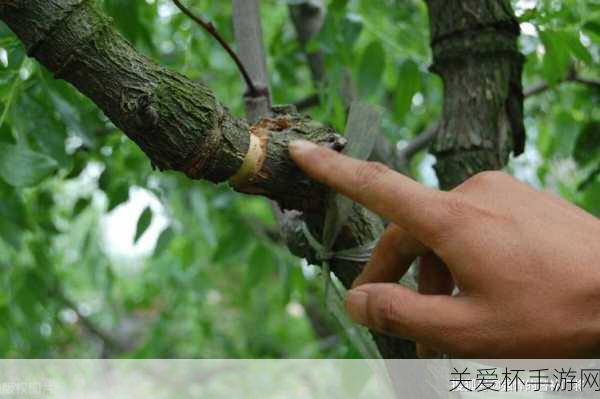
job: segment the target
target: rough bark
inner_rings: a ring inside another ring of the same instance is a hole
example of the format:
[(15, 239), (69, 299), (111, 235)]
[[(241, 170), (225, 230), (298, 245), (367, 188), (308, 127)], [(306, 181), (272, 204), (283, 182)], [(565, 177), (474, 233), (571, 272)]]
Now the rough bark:
[(266, 157), (259, 175), (243, 187), (238, 187), (239, 191), (268, 196), (276, 200), (285, 208), (315, 210), (322, 209), (324, 188), (305, 178), (287, 156), (287, 141), (301, 137), (341, 149), (344, 140), (328, 127), (298, 115), (279, 115), (259, 126), (249, 126), (246, 122), (231, 115), (206, 86), (155, 64), (135, 51), (113, 28), (110, 20), (103, 12), (95, 0), (2, 0), (0, 4), (0, 17), (13, 30), (26, 46), (28, 53), (60, 78), (69, 82), (95, 102), (116, 125), (141, 147), (155, 165), (162, 170), (174, 170), (182, 172), (194, 179), (206, 179), (217, 183), (227, 181), (238, 171), (248, 150), (251, 133), (262, 135), (266, 148)]
[[(121, 130), (136, 142), (158, 168), (183, 172), (192, 179), (205, 179), (217, 183), (228, 181), (237, 174), (250, 148), (251, 136), (259, 138), (262, 156), (259, 171), (244, 181), (236, 183), (234, 189), (244, 193), (264, 195), (278, 202), (282, 208), (302, 211), (314, 235), (320, 236), (328, 189), (304, 176), (289, 158), (286, 145), (295, 138), (304, 138), (340, 150), (345, 144), (344, 139), (322, 124), (285, 109), (251, 126), (231, 115), (206, 86), (157, 65), (135, 51), (116, 31), (95, 0), (0, 0), (0, 17), (17, 35), (25, 45), (29, 54), (60, 78), (69, 82), (94, 101)], [(444, 187), (451, 187), (477, 171), (502, 166), (510, 150), (522, 133), (522, 104), (520, 80), (521, 59), (515, 47), (518, 28), (507, 1), (454, 1), (429, 0), (434, 54), (434, 70), (442, 75), (445, 83), (445, 108), (439, 136), (435, 146), (438, 157), (438, 171)], [(342, 231), (334, 249), (349, 248), (369, 242), (380, 235), (382, 227), (379, 219), (356, 205), (348, 223)], [(375, 336), (383, 357), (398, 358), (415, 355), (390, 337)], [(347, 287), (364, 265), (343, 261), (333, 261), (332, 270)], [(311, 257), (300, 236), (294, 253)]]
[(517, 42), (520, 30), (509, 0), (426, 0), (429, 9), (432, 46), (434, 59), (432, 70), (443, 78), (444, 86), (444, 110), (438, 133), (432, 149), (437, 158), (436, 170), (442, 188), (451, 189), (479, 171), (504, 168), (512, 150), (517, 155), (523, 151), (525, 136), (523, 121), (523, 98), (521, 80), (524, 57), (519, 53)]
[[(249, 150), (252, 134), (259, 139), (262, 155), (258, 172), (242, 182), (236, 182), (234, 189), (243, 193), (263, 195), (277, 202), (282, 208), (302, 211), (313, 234), (320, 237), (328, 189), (303, 175), (290, 158), (287, 147), (291, 140), (302, 138), (339, 150), (345, 146), (345, 140), (326, 126), (289, 110), (280, 110), (252, 125), (231, 115), (206, 86), (160, 66), (141, 55), (112, 27), (111, 19), (106, 16), (96, 0), (0, 0), (0, 17), (22, 41), (29, 54), (54, 73), (55, 77), (69, 82), (98, 105), (117, 127), (140, 146), (155, 166), (162, 170), (173, 170), (182, 172), (192, 179), (205, 179), (217, 183), (228, 181), (237, 174)], [(334, 248), (343, 249), (365, 244), (379, 236), (382, 230), (381, 221), (356, 205)], [(348, 288), (364, 265), (345, 261), (333, 261), (332, 270)], [(379, 337), (382, 356), (393, 358), (406, 355), (393, 346), (393, 338)]]

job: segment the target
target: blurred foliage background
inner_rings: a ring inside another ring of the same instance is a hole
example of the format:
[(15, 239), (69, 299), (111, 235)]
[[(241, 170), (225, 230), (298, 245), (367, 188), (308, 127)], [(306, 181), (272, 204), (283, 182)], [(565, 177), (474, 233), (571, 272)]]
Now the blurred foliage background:
[[(0, 26), (0, 356), (5, 357), (211, 357), (228, 358), (303, 357), (359, 357), (335, 321), (324, 310), (317, 270), (290, 255), (281, 243), (269, 204), (263, 199), (238, 195), (226, 187), (191, 181), (176, 174), (154, 172), (142, 152), (110, 123), (92, 103), (25, 56), (22, 46), (4, 25)], [(385, 107), (384, 134), (399, 149), (437, 121), (442, 105), (442, 81), (427, 71), (430, 60), (427, 13), (422, 0), (328, 0), (325, 27), (307, 46), (308, 50), (325, 52), (325, 80), (316, 88), (290, 18), (288, 6), (314, 0), (262, 0), (262, 11), (269, 70), (275, 103), (291, 103), (317, 92), (321, 103), (306, 112), (343, 130), (346, 109), (341, 95), (344, 71), (350, 71), (361, 98)], [(600, 215), (600, 79), (600, 0), (521, 0), (513, 2), (522, 27), (521, 47), (527, 58), (524, 83), (529, 95), (526, 100), (527, 152), (511, 162), (510, 172), (536, 186), (561, 195), (596, 215)], [(168, 0), (103, 0), (120, 31), (140, 51), (161, 64), (209, 84), (223, 103), (241, 117), (243, 85), (235, 66), (216, 42), (180, 13)], [(188, 0), (186, 5), (215, 23), (224, 36), (233, 43), (230, 1)], [(416, 179), (435, 186), (434, 158), (424, 151), (413, 158), (409, 170)]]

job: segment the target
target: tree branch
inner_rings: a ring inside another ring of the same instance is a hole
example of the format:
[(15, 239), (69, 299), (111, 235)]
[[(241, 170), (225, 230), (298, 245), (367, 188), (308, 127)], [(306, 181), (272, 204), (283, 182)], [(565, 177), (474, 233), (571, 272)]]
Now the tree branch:
[(261, 95), (257, 96), (245, 96), (245, 104), (247, 119), (252, 123), (269, 115), (271, 111), (271, 98), (268, 81), (268, 77), (261, 22), (260, 17), (260, 9), (259, 0), (233, 0), (232, 5), (233, 11), (234, 31), (237, 45), (240, 56), (244, 64), (248, 66), (250, 75), (261, 91)]
[(237, 66), (245, 81), (249, 89), (249, 94), (254, 97), (260, 95), (259, 91), (255, 86), (251, 78), (242, 62), (238, 56), (220, 34), (212, 22), (206, 22), (200, 17), (195, 15), (178, 0), (172, 0), (176, 7), (205, 30), (214, 37), (230, 56)]
[(600, 80), (596, 79), (582, 77), (580, 76), (576, 76), (574, 80), (575, 82), (579, 83), (593, 87), (597, 90), (600, 90)]
[(302, 138), (340, 148), (343, 140), (331, 129), (300, 115), (280, 115), (255, 126), (249, 126), (246, 122), (231, 115), (215, 98), (213, 93), (205, 86), (153, 63), (138, 53), (116, 31), (95, 0), (38, 0), (0, 3), (0, 16), (25, 44), (28, 54), (36, 58), (59, 78), (68, 81), (96, 103), (118, 128), (138, 144), (156, 166), (163, 170), (174, 170), (182, 172), (193, 179), (205, 179), (216, 183), (228, 181), (238, 172), (246, 157), (250, 144), (251, 134), (260, 140), (261, 169), (236, 188), (240, 192), (265, 195), (277, 201), (286, 209), (301, 209), (307, 211), (322, 209), (326, 188), (308, 179), (299, 171), (287, 153), (287, 145), (290, 140)]
[[(279, 113), (250, 126), (246, 122), (231, 115), (206, 86), (159, 66), (141, 55), (112, 28), (112, 24), (96, 0), (13, 0), (0, 2), (0, 17), (24, 43), (28, 53), (60, 78), (69, 82), (98, 105), (115, 125), (136, 142), (156, 166), (163, 170), (178, 170), (193, 179), (205, 179), (216, 183), (234, 180), (233, 186), (239, 192), (270, 197), (284, 209), (300, 210), (313, 236), (321, 236), (329, 189), (304, 175), (290, 158), (287, 148), (290, 141), (302, 138), (338, 150), (344, 147), (345, 141), (330, 128), (309, 118), (293, 113)], [(333, 250), (357, 247), (372, 241), (382, 233), (381, 221), (363, 208), (354, 206)], [(365, 265), (336, 259), (331, 265), (331, 269), (345, 286), (349, 287)], [(378, 342), (384, 356), (397, 358), (407, 356), (391, 337), (379, 337)], [(242, 6), (257, 0), (236, 0)], [(267, 80), (257, 80), (248, 71), (256, 85)], [(238, 11), (237, 19), (245, 17)], [(239, 56), (245, 60), (242, 49)]]
[(297, 101), (293, 104), (299, 112), (302, 112), (313, 107), (320, 105), (320, 97), (318, 93), (316, 93), (308, 96)]
[(396, 156), (397, 169), (405, 173), (409, 172), (411, 159), (419, 152), (429, 147), (437, 135), (438, 127), (436, 126), (426, 130), (420, 134), (412, 141), (404, 147), (398, 150)]
[(524, 96), (527, 98), (544, 93), (545, 92), (560, 84), (572, 82), (578, 83), (586, 85), (600, 89), (600, 80), (585, 78), (580, 76), (574, 72), (573, 74), (569, 74), (565, 79), (559, 82), (555, 85), (551, 85), (546, 82), (540, 83), (532, 86), (524, 90)]
[[(419, 152), (428, 148), (435, 139), (438, 128), (430, 128), (419, 135), (410, 143), (398, 151), (397, 156), (398, 170), (405, 171), (411, 159)], [(524, 90), (524, 97), (527, 99), (543, 93), (554, 87), (544, 82), (530, 87)], [(565, 83), (572, 82), (579, 83), (600, 89), (600, 80), (591, 79), (587, 78), (583, 78), (578, 75), (573, 75), (558, 83)]]

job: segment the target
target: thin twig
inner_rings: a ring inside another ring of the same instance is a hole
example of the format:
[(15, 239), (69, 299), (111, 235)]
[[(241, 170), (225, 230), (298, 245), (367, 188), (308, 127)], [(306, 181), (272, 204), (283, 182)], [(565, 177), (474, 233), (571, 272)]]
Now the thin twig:
[[(407, 164), (413, 156), (422, 150), (426, 149), (432, 142), (435, 138), (438, 129), (429, 129), (420, 135), (405, 147), (399, 151), (397, 155), (398, 163), (403, 166), (407, 165)], [(573, 82), (578, 83), (598, 88), (600, 88), (600, 80), (584, 78), (576, 74), (571, 74), (564, 79), (564, 80), (558, 83)], [(547, 83), (541, 83), (532, 86), (524, 90), (524, 97), (529, 98), (539, 94), (541, 94), (553, 87)]]
[(435, 126), (424, 131), (420, 134), (412, 141), (407, 145), (398, 151), (396, 155), (397, 162), (396, 168), (403, 172), (408, 172), (410, 161), (416, 154), (430, 146), (436, 136), (439, 128)]
[(594, 87), (597, 89), (600, 89), (600, 80), (593, 79), (589, 78), (585, 78), (580, 76), (576, 76), (573, 80), (575, 82)]
[(301, 112), (313, 107), (320, 105), (320, 98), (319, 94), (315, 93), (310, 95), (295, 102), (294, 105), (299, 112)]
[[(558, 84), (569, 82), (573, 82), (595, 87), (600, 89), (600, 80), (596, 80), (582, 77), (577, 74), (569, 74), (565, 79), (557, 83)], [(543, 82), (532, 86), (524, 91), (524, 97), (526, 98), (540, 94), (545, 92), (553, 87), (553, 86), (545, 82)]]
[(236, 64), (244, 79), (248, 87), (250, 96), (255, 97), (262, 95), (253, 82), (245, 67), (236, 53), (220, 34), (212, 22), (207, 22), (198, 16), (194, 14), (178, 0), (172, 0), (179, 10), (194, 21), (215, 38), (227, 52)]

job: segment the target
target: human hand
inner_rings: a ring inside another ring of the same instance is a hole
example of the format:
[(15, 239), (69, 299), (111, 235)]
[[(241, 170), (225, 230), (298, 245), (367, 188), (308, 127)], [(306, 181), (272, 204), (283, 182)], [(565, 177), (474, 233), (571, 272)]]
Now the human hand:
[[(503, 173), (487, 172), (474, 176), (449, 193), (428, 188), (379, 164), (355, 160), (307, 141), (295, 141), (289, 147), (292, 158), (307, 174), (386, 218), (392, 222), (381, 238), (371, 259), (347, 296), (347, 310), (355, 321), (378, 331), (415, 340), (422, 357), (438, 352), (458, 357), (486, 358), (534, 358), (590, 357), (600, 353), (600, 220), (557, 197), (537, 191)], [(419, 293), (397, 284), (416, 257), (420, 260)], [(456, 284), (460, 293), (451, 295)]]

